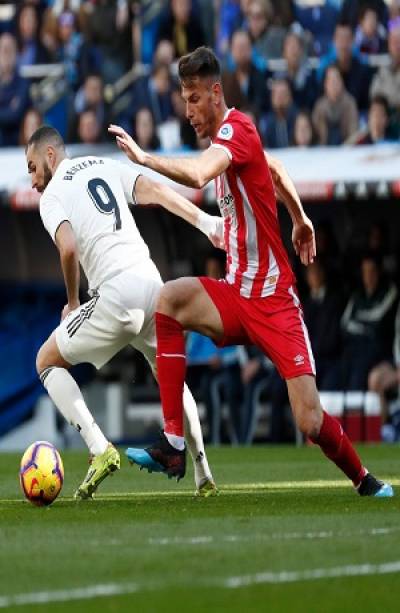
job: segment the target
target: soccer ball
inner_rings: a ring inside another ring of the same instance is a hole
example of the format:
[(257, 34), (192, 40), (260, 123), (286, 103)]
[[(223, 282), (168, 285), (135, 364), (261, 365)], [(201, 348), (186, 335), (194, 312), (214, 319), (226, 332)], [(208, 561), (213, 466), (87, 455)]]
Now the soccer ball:
[(20, 474), (19, 472), (21, 486), (26, 498), (33, 504), (37, 506), (45, 506), (49, 505), (56, 499), (62, 488), (64, 476), (64, 470), (62, 461), (59, 453), (55, 447), (50, 443), (45, 441), (38, 441), (31, 444), (25, 452), (21, 460)]

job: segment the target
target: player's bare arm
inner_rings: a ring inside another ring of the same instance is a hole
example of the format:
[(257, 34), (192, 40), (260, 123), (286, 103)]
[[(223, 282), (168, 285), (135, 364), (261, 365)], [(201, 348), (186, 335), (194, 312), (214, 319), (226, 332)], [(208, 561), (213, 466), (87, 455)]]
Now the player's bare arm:
[(313, 261), (316, 255), (315, 235), (313, 225), (311, 221), (305, 213), (298, 194), (293, 182), (283, 164), (278, 160), (267, 153), (264, 153), (270, 170), (278, 199), (282, 201), (289, 213), (293, 224), (292, 241), (296, 254), (300, 257), (302, 264), (307, 265)]
[(189, 223), (199, 229), (207, 236), (214, 246), (219, 248), (224, 249), (223, 233), (223, 219), (218, 216), (212, 216), (201, 210), (191, 202), (168, 186), (154, 181), (140, 174), (135, 185), (134, 196), (137, 203), (142, 205), (153, 204), (158, 204), (170, 212), (182, 218)]
[(147, 167), (177, 182), (186, 186), (201, 189), (210, 181), (226, 170), (230, 163), (228, 155), (221, 149), (214, 147), (209, 148), (200, 155), (196, 157), (172, 158), (168, 158), (143, 151), (129, 134), (119, 126), (111, 124), (107, 130), (116, 136), (116, 141), (119, 147), (127, 156), (132, 161)]
[(79, 261), (79, 256), (74, 234), (71, 226), (68, 221), (63, 221), (57, 230), (55, 237), (55, 241), (60, 254), (60, 258), (67, 295), (68, 301), (63, 310), (62, 315), (62, 320), (80, 304), (79, 297), (80, 274)]

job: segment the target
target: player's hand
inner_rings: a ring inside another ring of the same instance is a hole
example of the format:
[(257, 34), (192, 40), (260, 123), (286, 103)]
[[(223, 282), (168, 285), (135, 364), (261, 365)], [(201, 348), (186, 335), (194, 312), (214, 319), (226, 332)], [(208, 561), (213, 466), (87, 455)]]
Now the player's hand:
[(195, 223), (196, 227), (200, 229), (207, 237), (210, 240), (214, 247), (224, 250), (226, 250), (224, 238), (224, 221), (222, 217), (218, 216), (213, 216), (208, 214), (203, 211), (199, 210), (197, 219)]
[(144, 165), (146, 156), (144, 151), (143, 151), (129, 134), (122, 128), (114, 124), (110, 124), (108, 130), (111, 134), (115, 135), (117, 144), (120, 149), (125, 153), (130, 160), (134, 162), (139, 164)]
[(312, 222), (305, 214), (301, 221), (293, 224), (292, 241), (296, 254), (300, 257), (301, 262), (306, 266), (314, 261), (316, 254), (315, 234)]
[(61, 315), (61, 321), (62, 321), (67, 317), (69, 313), (73, 311), (80, 306), (80, 303), (78, 302), (74, 305), (72, 305), (66, 304), (63, 308)]
[(225, 246), (224, 233), (224, 219), (218, 216), (213, 216), (213, 220), (215, 220), (215, 225), (213, 229), (209, 234), (208, 237), (214, 247), (218, 248), (222, 250), (226, 250)]

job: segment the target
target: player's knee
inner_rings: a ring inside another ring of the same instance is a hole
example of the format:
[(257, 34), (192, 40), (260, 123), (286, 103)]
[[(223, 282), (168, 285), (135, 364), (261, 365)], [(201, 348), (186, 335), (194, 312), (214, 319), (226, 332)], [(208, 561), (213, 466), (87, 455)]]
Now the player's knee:
[(175, 319), (179, 319), (179, 314), (185, 304), (185, 293), (181, 285), (180, 285), (175, 281), (168, 281), (162, 289), (158, 297), (157, 306), (157, 311)]
[(38, 375), (48, 366), (47, 353), (45, 344), (40, 347), (40, 348), (37, 354), (36, 359), (36, 370)]
[(167, 282), (163, 287), (160, 292), (157, 303), (156, 310), (159, 312), (172, 317), (176, 316), (179, 308), (179, 297), (175, 287), (174, 282)]
[(309, 402), (303, 401), (302, 405), (295, 411), (296, 422), (299, 429), (306, 438), (316, 438), (320, 432), (323, 416), (322, 409), (319, 404), (317, 405), (313, 402)]

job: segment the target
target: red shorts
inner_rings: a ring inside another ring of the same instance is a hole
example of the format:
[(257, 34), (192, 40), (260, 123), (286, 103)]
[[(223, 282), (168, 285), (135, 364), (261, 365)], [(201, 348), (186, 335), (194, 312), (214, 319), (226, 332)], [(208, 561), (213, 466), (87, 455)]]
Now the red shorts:
[(225, 280), (217, 280), (206, 277), (200, 277), (199, 279), (220, 313), (224, 329), (224, 335), (218, 345), (222, 346), (236, 344), (254, 344), (273, 361), (283, 379), (288, 379), (307, 374), (315, 375), (315, 365), (308, 333), (304, 321), (300, 302), (294, 288), (277, 288), (273, 295), (263, 298), (250, 299), (242, 297), (233, 286), (229, 285)]

